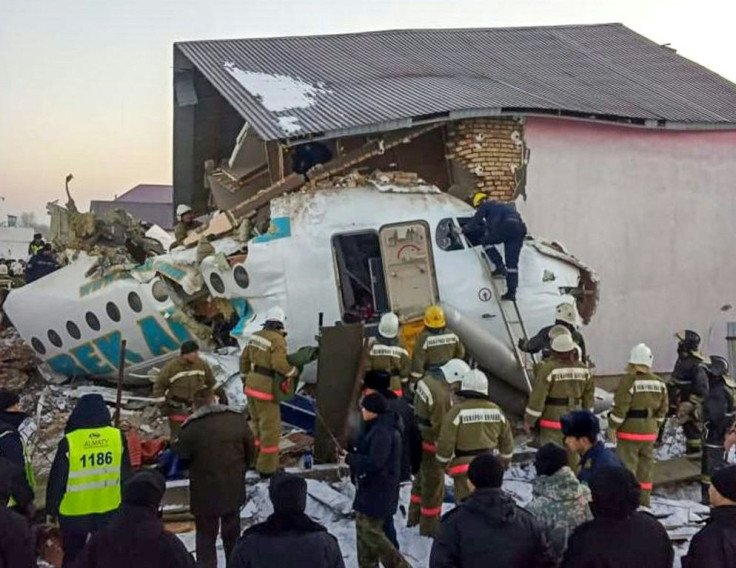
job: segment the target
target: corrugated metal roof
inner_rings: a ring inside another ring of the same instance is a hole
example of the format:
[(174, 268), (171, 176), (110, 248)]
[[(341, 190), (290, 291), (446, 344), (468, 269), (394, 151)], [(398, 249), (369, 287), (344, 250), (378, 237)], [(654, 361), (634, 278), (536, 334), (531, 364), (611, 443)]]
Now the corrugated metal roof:
[[(518, 111), (567, 114), (688, 124), (703, 127), (736, 124), (736, 85), (619, 24), (456, 30), (405, 30), (326, 36), (179, 42), (175, 47), (199, 70), (264, 139), (271, 140), (314, 134), (338, 135), (411, 126), (412, 121), (447, 112), (450, 118)], [(283, 109), (283, 98), (298, 94), (291, 108)]]

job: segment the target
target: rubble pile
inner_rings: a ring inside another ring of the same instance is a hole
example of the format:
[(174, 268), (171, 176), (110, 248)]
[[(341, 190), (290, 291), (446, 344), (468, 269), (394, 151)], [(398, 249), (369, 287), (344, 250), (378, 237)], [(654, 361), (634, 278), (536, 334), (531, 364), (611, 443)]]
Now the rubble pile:
[(325, 179), (318, 180), (309, 186), (318, 189), (345, 188), (352, 188), (364, 186), (374, 183), (381, 185), (414, 186), (427, 184), (416, 173), (410, 172), (397, 171), (385, 172), (377, 169), (369, 174), (356, 170), (352, 171), (344, 176), (335, 176)]
[(35, 370), (39, 362), (32, 348), (24, 343), (14, 328), (7, 328), (0, 333), (0, 388), (8, 389), (16, 392), (21, 390), (26, 384)]

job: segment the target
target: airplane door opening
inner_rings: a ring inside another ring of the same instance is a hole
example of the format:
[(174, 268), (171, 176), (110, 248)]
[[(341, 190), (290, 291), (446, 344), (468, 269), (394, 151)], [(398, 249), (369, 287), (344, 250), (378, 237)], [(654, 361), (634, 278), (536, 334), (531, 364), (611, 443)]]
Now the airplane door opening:
[(422, 316), (426, 307), (438, 301), (437, 287), (430, 242), (430, 231), (428, 225), (420, 220), (405, 223), (388, 225), (381, 228), (379, 233), (390, 307), (402, 320), (407, 321)]
[(387, 292), (378, 234), (374, 230), (365, 232), (337, 235), (333, 237), (333, 246), (342, 306), (343, 319), (344, 323), (357, 323), (374, 324), (380, 319), (380, 315), (389, 309)]

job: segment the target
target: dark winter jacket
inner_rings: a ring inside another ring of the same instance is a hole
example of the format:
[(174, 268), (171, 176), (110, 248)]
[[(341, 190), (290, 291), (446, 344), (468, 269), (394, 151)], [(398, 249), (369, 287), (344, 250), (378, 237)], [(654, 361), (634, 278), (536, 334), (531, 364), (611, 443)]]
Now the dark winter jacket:
[(511, 497), (499, 489), (481, 489), (475, 491), (453, 510), (444, 515), (436, 538), (432, 547), (429, 564), (430, 568), (530, 568), (554, 567), (556, 564), (540, 527), (532, 515), (516, 505)]
[(663, 526), (651, 516), (644, 513), (634, 513), (631, 517), (620, 519), (598, 517), (579, 526), (573, 533), (568, 542), (568, 546), (563, 559), (562, 568), (669, 568), (673, 565), (674, 552), (667, 533)]
[(712, 509), (710, 518), (704, 528), (694, 536), (691, 542), (688, 553), (682, 560), (682, 568), (716, 568), (736, 566), (736, 506), (721, 506)]
[(706, 435), (705, 443), (712, 445), (723, 445), (727, 434), (734, 423), (734, 415), (735, 407), (733, 381), (730, 377), (709, 377), (710, 385), (703, 407), (703, 414), (706, 427), (705, 431)]
[[(53, 517), (59, 517), (60, 522), (66, 530), (85, 533), (94, 531), (106, 525), (113, 516), (114, 512), (75, 517), (64, 517), (59, 515), (59, 508), (66, 490), (69, 472), (68, 445), (65, 436), (59, 442), (47, 483), (46, 504), (47, 514)], [(111, 425), (111, 415), (101, 395), (84, 395), (78, 402), (67, 421), (65, 429), (65, 434), (81, 429), (99, 428)], [(121, 483), (125, 482), (132, 473), (128, 452), (127, 444), (123, 443)]]
[(402, 451), (400, 477), (400, 481), (410, 481), (412, 474), (417, 474), (421, 462), (422, 448), (422, 439), (414, 411), (413, 405), (404, 397), (400, 397), (388, 390), (380, 392), (388, 401), (389, 410), (395, 413), (400, 419), (400, 430), (402, 441)]
[(194, 515), (221, 515), (239, 510), (245, 502), (245, 474), (249, 463), (251, 463), (255, 452), (254, 437), (243, 415), (222, 405), (216, 404), (199, 409), (185, 422), (172, 448), (182, 458), (190, 461), (190, 506)]
[(604, 443), (599, 441), (582, 456), (580, 464), (580, 469), (578, 475), (579, 480), (584, 483), (589, 483), (594, 472), (601, 467), (609, 466), (624, 467), (619, 457), (611, 450), (605, 447)]
[(30, 283), (43, 277), (59, 268), (58, 262), (51, 256), (47, 255), (42, 251), (30, 257), (26, 269), (26, 283)]
[(37, 568), (34, 542), (27, 519), (4, 505), (0, 505), (0, 568)]
[(358, 486), (353, 507), (356, 511), (372, 518), (385, 519), (394, 514), (398, 506), (401, 459), (401, 437), (399, 431), (398, 418), (393, 412), (386, 412), (367, 424), (357, 443), (356, 452), (348, 454), (346, 461)]
[(521, 218), (518, 212), (511, 205), (492, 200), (487, 200), (478, 207), (474, 216), (463, 228), (464, 232), (476, 233), (481, 230), (492, 231), (501, 224), (510, 220), (521, 223)]
[(25, 459), (23, 444), (18, 429), (27, 415), (21, 412), (14, 412), (0, 411), (0, 458), (4, 458), (12, 465), (11, 476), (11, 495), (16, 503), (13, 508), (23, 514), (27, 511), (28, 506), (33, 504), (34, 492), (27, 479)]
[(174, 535), (166, 531), (156, 509), (147, 507), (123, 504), (116, 515), (107, 526), (93, 535), (76, 561), (75, 568), (193, 568), (196, 564), (182, 542)]
[(338, 541), (322, 526), (303, 514), (281, 514), (275, 513), (269, 519), (246, 530), (238, 542), (230, 559), (229, 568), (269, 568), (273, 567), (286, 568), (345, 568)]

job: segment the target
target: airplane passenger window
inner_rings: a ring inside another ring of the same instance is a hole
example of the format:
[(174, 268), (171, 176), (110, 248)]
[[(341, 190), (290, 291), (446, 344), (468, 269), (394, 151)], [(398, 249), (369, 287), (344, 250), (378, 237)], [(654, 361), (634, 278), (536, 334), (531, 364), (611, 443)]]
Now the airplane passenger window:
[(119, 322), (121, 318), (120, 311), (116, 304), (112, 302), (108, 302), (106, 306), (106, 311), (108, 316), (111, 320), (115, 322)]
[(38, 338), (34, 337), (31, 340), (31, 344), (34, 350), (40, 354), (42, 355), (46, 353), (46, 349), (42, 342), (38, 339)]
[(244, 289), (249, 286), (249, 278), (248, 274), (246, 270), (243, 266), (239, 265), (234, 268), (234, 280), (238, 286)]
[(58, 333), (53, 330), (49, 330), (47, 334), (49, 341), (55, 346), (60, 348), (62, 346), (62, 342), (61, 338), (58, 334)]
[(77, 340), (81, 338), (81, 333), (77, 325), (73, 321), (68, 321), (66, 324), (67, 331), (72, 338)]
[(128, 303), (130, 307), (133, 311), (138, 313), (142, 311), (143, 305), (142, 307), (142, 302), (139, 295), (133, 291), (128, 294)]
[(90, 328), (94, 331), (99, 331), (101, 326), (99, 320), (95, 314), (91, 312), (87, 312), (85, 316), (86, 322)]
[(445, 218), (438, 223), (435, 235), (436, 244), (441, 250), (450, 251), (462, 250), (464, 247), (461, 236), (455, 231), (456, 226), (454, 219), (450, 218)]
[(225, 293), (225, 286), (223, 281), (219, 274), (213, 272), (210, 276), (210, 283), (212, 287), (216, 292), (221, 293)]
[(152, 294), (155, 299), (159, 302), (164, 302), (169, 299), (169, 295), (166, 286), (164, 282), (160, 280), (156, 280), (152, 287)]

